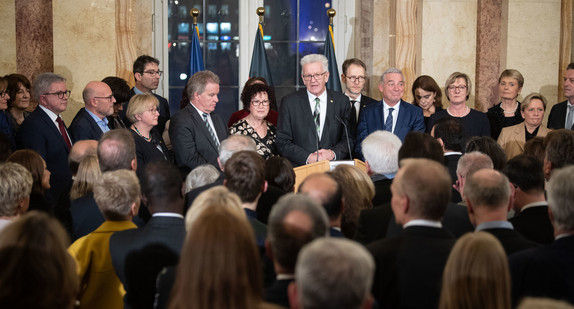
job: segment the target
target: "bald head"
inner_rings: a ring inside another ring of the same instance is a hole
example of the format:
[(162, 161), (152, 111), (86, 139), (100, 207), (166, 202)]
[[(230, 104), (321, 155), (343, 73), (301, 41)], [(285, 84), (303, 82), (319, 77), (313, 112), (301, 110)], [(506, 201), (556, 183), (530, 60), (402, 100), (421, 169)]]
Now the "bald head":
[(96, 155), (97, 149), (98, 141), (94, 140), (80, 140), (73, 145), (69, 155), (69, 158), (68, 162), (73, 175), (76, 175), (77, 171), (78, 171), (79, 165), (85, 157), (92, 155)]
[(464, 188), (464, 196), (469, 201), (473, 208), (484, 207), (491, 209), (499, 209), (508, 207), (511, 193), (510, 184), (507, 177), (503, 174), (493, 169), (480, 169), (468, 177)]
[(98, 117), (102, 119), (113, 114), (113, 105), (115, 102), (111, 89), (106, 83), (98, 81), (91, 81), (85, 87), (82, 94), (86, 109), (87, 109)]
[(325, 173), (317, 173), (308, 176), (301, 184), (298, 191), (299, 192), (307, 195), (325, 208), (330, 219), (334, 219), (340, 216), (342, 207), (342, 195), (340, 186), (334, 178)]

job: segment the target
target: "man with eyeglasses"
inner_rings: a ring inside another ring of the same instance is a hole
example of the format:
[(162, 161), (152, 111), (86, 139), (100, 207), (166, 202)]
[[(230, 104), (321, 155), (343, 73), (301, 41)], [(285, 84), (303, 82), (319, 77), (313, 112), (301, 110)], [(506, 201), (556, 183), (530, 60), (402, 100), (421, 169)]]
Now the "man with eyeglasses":
[(382, 74), (379, 85), (379, 89), (382, 95), (382, 101), (376, 103), (368, 106), (361, 112), (357, 127), (357, 145), (356, 152), (361, 154), (361, 142), (371, 133), (378, 130), (384, 130), (395, 134), (403, 142), (407, 133), (412, 131), (425, 132), (425, 127), (422, 109), (402, 100), (405, 88), (404, 77), (401, 70), (394, 68), (389, 68)]
[(50, 183), (50, 188), (47, 194), (47, 198), (57, 201), (71, 186), (72, 174), (68, 162), (68, 157), (73, 141), (60, 114), (66, 110), (70, 93), (66, 86), (66, 78), (53, 73), (42, 73), (35, 78), (33, 85), (33, 93), (39, 105), (22, 123), (16, 136), (16, 142), (19, 149), (31, 149), (39, 153), (46, 162), (46, 168), (51, 172)]
[[(159, 60), (153, 57), (146, 55), (140, 55), (133, 64), (133, 71), (135, 82), (135, 87), (132, 88), (130, 92), (130, 99), (136, 94), (152, 94), (159, 100), (159, 107), (158, 107), (160, 114), (158, 120), (158, 124), (154, 127), (160, 135), (164, 132), (166, 122), (170, 119), (170, 109), (168, 100), (163, 97), (152, 92), (158, 88), (159, 82), (163, 72), (159, 70)], [(128, 103), (126, 103), (121, 114), (122, 119), (126, 125), (128, 127), (132, 124), (125, 115)]]
[(284, 97), (281, 102), (278, 124), (277, 139), (276, 143), (280, 154), (290, 160), (294, 166), (299, 166), (325, 160), (341, 160), (350, 158), (349, 148), (353, 150), (354, 142), (354, 127), (351, 123), (351, 110), (348, 97), (338, 92), (326, 90), (326, 83), (329, 78), (328, 61), (325, 56), (317, 54), (311, 54), (301, 58), (302, 78), (307, 89), (297, 91)]
[(110, 130), (107, 116), (113, 115), (113, 106), (116, 101), (109, 86), (105, 83), (97, 81), (91, 81), (85, 87), (82, 94), (85, 106), (79, 110), (72, 122), (69, 129), (74, 141), (85, 140), (99, 140), (102, 134)]
[(366, 66), (364, 62), (356, 58), (352, 58), (344, 61), (342, 65), (342, 71), (341, 78), (346, 89), (344, 93), (349, 97), (350, 102), (352, 119), (357, 123), (359, 118), (360, 113), (365, 106), (378, 102), (377, 101), (367, 96), (362, 94), (363, 89), (366, 81)]

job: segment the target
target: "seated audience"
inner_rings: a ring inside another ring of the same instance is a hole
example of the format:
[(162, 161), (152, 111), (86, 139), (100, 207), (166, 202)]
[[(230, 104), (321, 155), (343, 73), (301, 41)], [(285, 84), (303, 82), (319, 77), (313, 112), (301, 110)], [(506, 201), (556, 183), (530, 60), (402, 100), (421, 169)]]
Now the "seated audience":
[(31, 193), (33, 185), (33, 179), (31, 174), (26, 168), (19, 164), (9, 162), (0, 164), (0, 235), (5, 226), (9, 224), (14, 219), (26, 213), (27, 212)]
[(370, 290), (373, 282), (374, 262), (372, 257), (365, 248), (349, 240), (340, 239), (320, 238), (305, 246), (301, 251), (295, 270), (296, 281), (289, 289), (291, 308), (311, 309), (318, 308), (343, 309), (370, 309), (373, 303), (373, 299)]
[(496, 141), (489, 137), (473, 137), (468, 140), (465, 149), (465, 153), (468, 153), (476, 151), (482, 152), (490, 157), (493, 163), (494, 169), (500, 171), (504, 168), (507, 160), (506, 154), (502, 148)]
[(444, 309), (458, 309), (462, 308), (473, 309), (495, 308), (500, 309), (510, 309), (510, 276), (507, 257), (500, 243), (490, 234), (482, 232), (464, 234), (455, 244), (449, 256), (444, 270), (439, 308)]
[(15, 134), (25, 118), (31, 114), (27, 109), (29, 109), (31, 104), (31, 96), (30, 92), (31, 86), (30, 82), (26, 76), (19, 74), (11, 74), (4, 77), (7, 82), (6, 92), (7, 90), (9, 98), (7, 101), (8, 107), (6, 114), (7, 118), (10, 120), (10, 124), (12, 128), (12, 132)]
[(294, 192), (295, 178), (295, 173), (292, 166), (291, 162), (287, 159), (279, 156), (275, 156), (270, 158), (266, 161), (265, 168), (265, 178), (270, 186), (274, 186), (286, 192)]
[(110, 252), (110, 237), (115, 232), (138, 227), (130, 220), (137, 215), (140, 202), (140, 184), (134, 171), (118, 170), (103, 173), (100, 179), (94, 186), (94, 198), (106, 221), (99, 226), (96, 230), (77, 240), (68, 248), (69, 253), (73, 256), (77, 264), (77, 273), (81, 281), (79, 302), (83, 308), (123, 308), (124, 287), (115, 273)]
[(30, 199), (29, 210), (38, 210), (43, 211), (49, 214), (54, 214), (54, 202), (46, 197), (45, 192), (46, 190), (50, 189), (50, 180), (51, 172), (46, 168), (46, 164), (43, 158), (35, 151), (28, 149), (23, 149), (15, 152), (7, 159), (7, 162), (12, 162), (20, 164), (26, 168), (31, 174), (33, 178), (33, 184), (32, 191), (30, 195)]
[(210, 164), (205, 164), (199, 166), (194, 169), (187, 175), (185, 185), (185, 193), (189, 192), (193, 189), (214, 183), (220, 176), (221, 172)]
[(524, 144), (536, 136), (544, 137), (550, 130), (543, 126), (542, 127), (542, 122), (547, 103), (545, 97), (538, 93), (531, 93), (525, 98), (520, 106), (520, 109), (524, 122), (511, 126), (503, 128), (498, 140), (498, 144), (502, 147), (506, 154), (508, 160), (524, 152)]
[(97, 157), (96, 155), (91, 155), (86, 157), (85, 157), (79, 166), (78, 171), (73, 182), (72, 187), (70, 191), (70, 199), (73, 200), (86, 196), (89, 193), (93, 193), (93, 185), (101, 175), (101, 173)]
[(522, 89), (524, 82), (524, 78), (518, 70), (510, 69), (506, 69), (501, 74), (498, 81), (499, 97), (500, 95), (501, 102), (488, 109), (487, 114), (491, 130), (491, 137), (496, 140), (497, 140), (503, 128), (512, 126), (524, 122), (523, 118), (521, 114), (521, 104), (517, 99)]
[(75, 272), (75, 262), (65, 249), (70, 241), (65, 231), (58, 221), (41, 212), (31, 212), (5, 227), (0, 234), (0, 265), (2, 265), (2, 271), (0, 275), (0, 302), (3, 308), (70, 309), (75, 308), (80, 283)]

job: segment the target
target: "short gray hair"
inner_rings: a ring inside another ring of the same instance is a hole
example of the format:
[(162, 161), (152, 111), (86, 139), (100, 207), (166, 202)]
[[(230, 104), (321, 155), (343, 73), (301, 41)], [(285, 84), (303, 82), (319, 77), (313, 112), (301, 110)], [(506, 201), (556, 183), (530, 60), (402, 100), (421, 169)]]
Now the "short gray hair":
[(364, 247), (350, 240), (339, 238), (320, 238), (307, 245), (302, 249), (298, 258), (295, 274), (298, 293), (298, 301), (301, 307), (307, 309), (329, 308), (334, 309), (360, 309), (370, 293), (373, 280), (375, 264), (372, 256)]
[(192, 189), (200, 187), (214, 182), (220, 175), (219, 170), (210, 164), (205, 164), (199, 166), (194, 169), (187, 175), (185, 183), (185, 189), (186, 193), (192, 190)]
[(483, 206), (492, 209), (497, 209), (507, 207), (509, 202), (511, 192), (508, 178), (503, 174), (493, 169), (481, 169), (468, 176), (464, 186), (464, 197), (469, 199), (474, 207), (479, 207)]
[(241, 151), (257, 151), (256, 145), (253, 139), (244, 135), (236, 134), (228, 137), (221, 142), (219, 148), (219, 158), (221, 166), (223, 167), (227, 161), (235, 153)]
[(477, 151), (473, 151), (465, 154), (461, 156), (457, 164), (457, 168), (456, 173), (461, 176), (466, 177), (480, 169), (484, 169), (485, 168), (489, 169), (493, 169), (494, 167), (492, 160), (489, 156), (481, 152)]
[(16, 215), (19, 201), (30, 196), (32, 190), (33, 180), (31, 173), (23, 166), (17, 163), (7, 162), (0, 165), (0, 216), (12, 217)]
[(365, 159), (368, 163), (372, 171), (379, 174), (387, 174), (396, 173), (399, 167), (398, 162), (398, 152), (402, 145), (402, 143), (397, 136), (387, 131), (377, 130), (366, 137), (361, 144), (362, 152)]
[(218, 76), (213, 72), (208, 70), (203, 70), (205, 71), (200, 71), (196, 73), (191, 76), (187, 83), (187, 94), (190, 100), (193, 100), (193, 95), (196, 91), (198, 94), (202, 94), (205, 90), (205, 88), (208, 83), (212, 83), (219, 84), (220, 80)]
[(37, 76), (34, 80), (33, 86), (32, 88), (35, 99), (39, 102), (40, 100), (40, 96), (48, 92), (52, 84), (58, 82), (66, 82), (65, 78), (57, 74), (47, 72), (49, 73), (42, 73)]
[(395, 73), (397, 74), (401, 74), (404, 82), (404, 76), (401, 70), (397, 68), (390, 68), (386, 70), (385, 70), (381, 76), (380, 81), (380, 83), (383, 83), (384, 79), (387, 74), (391, 74)]
[(121, 170), (111, 171), (103, 173), (100, 179), (94, 185), (94, 198), (99, 209), (106, 220), (115, 221), (119, 221), (126, 220), (131, 211), (131, 207), (134, 203), (139, 206), (140, 200), (140, 184), (135, 172), (123, 169)]
[(549, 181), (547, 190), (548, 194), (548, 204), (552, 212), (554, 220), (555, 229), (560, 230), (574, 230), (574, 205), (572, 202), (574, 199), (574, 166), (571, 165), (557, 170), (553, 174)]
[(310, 54), (305, 56), (300, 60), (300, 64), (302, 68), (305, 64), (313, 63), (317, 63), (317, 62), (321, 63), (323, 68), (323, 72), (328, 72), (328, 60), (326, 56), (319, 54)]

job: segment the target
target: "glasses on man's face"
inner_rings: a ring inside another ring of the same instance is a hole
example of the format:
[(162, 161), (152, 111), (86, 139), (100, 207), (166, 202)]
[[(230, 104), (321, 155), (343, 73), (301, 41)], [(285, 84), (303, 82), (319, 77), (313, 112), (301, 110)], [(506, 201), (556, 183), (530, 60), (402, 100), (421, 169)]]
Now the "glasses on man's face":
[(251, 101), (251, 103), (253, 106), (258, 107), (262, 105), (264, 106), (268, 106), (270, 102), (269, 100), (265, 100), (261, 101)]
[(466, 90), (467, 86), (455, 86), (451, 85), (447, 88), (448, 90), (453, 92), (457, 90), (461, 91), (461, 92)]
[(109, 95), (111, 96), (103, 97), (94, 97), (92, 98), (99, 99), (106, 99), (108, 102), (112, 102), (113, 99), (113, 95)]
[(65, 90), (67, 91), (62, 91), (51, 93), (45, 93), (42, 95), (55, 95), (60, 99), (64, 99), (69, 97), (71, 92), (70, 90)]
[(312, 80), (313, 79), (318, 80), (327, 72), (322, 72), (324, 73), (316, 74), (302, 75), (303, 80), (308, 81)]
[(152, 77), (157, 75), (158, 76), (162, 76), (163, 72), (164, 71), (158, 70), (159, 71), (147, 70), (149, 71), (145, 71), (142, 73), (152, 76)]
[(365, 81), (365, 77), (363, 76), (346, 76), (350, 81), (354, 83), (358, 82), (360, 83)]

